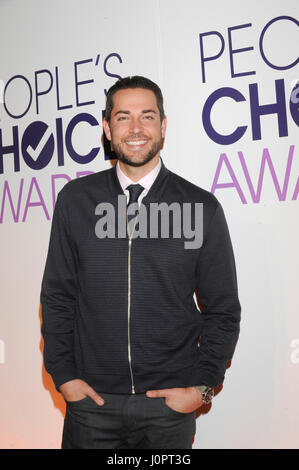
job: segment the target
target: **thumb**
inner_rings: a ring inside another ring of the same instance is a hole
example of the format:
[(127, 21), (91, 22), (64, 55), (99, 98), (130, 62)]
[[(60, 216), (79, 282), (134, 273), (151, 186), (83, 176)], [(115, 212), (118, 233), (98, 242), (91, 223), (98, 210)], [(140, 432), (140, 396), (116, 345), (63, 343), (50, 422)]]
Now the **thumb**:
[(104, 401), (102, 397), (98, 394), (97, 393), (93, 388), (89, 387), (87, 391), (86, 389), (86, 395), (90, 397), (94, 402), (100, 406), (102, 406), (104, 403)]
[(159, 390), (151, 390), (146, 392), (146, 396), (152, 398), (167, 397), (169, 394), (169, 389), (163, 389)]

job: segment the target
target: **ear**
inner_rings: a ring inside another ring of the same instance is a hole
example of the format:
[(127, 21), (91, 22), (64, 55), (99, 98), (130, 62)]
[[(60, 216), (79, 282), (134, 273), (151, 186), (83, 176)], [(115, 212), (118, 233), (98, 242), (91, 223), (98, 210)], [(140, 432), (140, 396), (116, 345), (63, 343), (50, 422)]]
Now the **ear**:
[(103, 120), (103, 128), (106, 136), (109, 141), (111, 141), (111, 134), (110, 127), (108, 122), (105, 117)]
[(162, 138), (165, 138), (166, 131), (167, 125), (167, 119), (165, 115), (164, 117), (161, 124), (161, 130)]

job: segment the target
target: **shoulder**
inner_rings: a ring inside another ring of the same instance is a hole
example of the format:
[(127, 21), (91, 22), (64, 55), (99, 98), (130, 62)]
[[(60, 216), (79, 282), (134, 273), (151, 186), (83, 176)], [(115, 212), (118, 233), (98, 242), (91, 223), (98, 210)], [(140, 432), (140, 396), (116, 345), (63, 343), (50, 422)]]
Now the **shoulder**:
[(94, 186), (104, 182), (108, 178), (109, 178), (114, 168), (110, 168), (105, 170), (80, 177), (76, 179), (70, 181), (63, 187), (62, 191), (66, 193), (70, 193), (74, 192), (83, 191), (88, 188), (92, 188)]
[(171, 171), (170, 172), (171, 180), (171, 184), (172, 190), (181, 195), (181, 199), (187, 199), (193, 202), (201, 202), (208, 205), (215, 210), (216, 210), (219, 205), (219, 201), (212, 193), (207, 190), (203, 189), (202, 187), (198, 186), (179, 175)]
[(106, 187), (106, 183), (111, 177), (114, 170), (112, 167), (108, 169), (104, 170), (84, 176), (75, 179), (68, 182), (64, 186), (60, 191), (58, 196), (60, 200), (73, 200), (81, 197), (85, 194), (92, 193), (100, 188)]

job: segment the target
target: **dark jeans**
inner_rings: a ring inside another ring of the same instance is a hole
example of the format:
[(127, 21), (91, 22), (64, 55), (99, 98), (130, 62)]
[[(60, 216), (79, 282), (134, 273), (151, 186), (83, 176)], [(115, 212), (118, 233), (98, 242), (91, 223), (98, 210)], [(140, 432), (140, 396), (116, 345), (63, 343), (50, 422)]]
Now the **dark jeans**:
[(164, 398), (148, 398), (145, 394), (128, 395), (100, 393), (106, 403), (101, 407), (88, 397), (75, 402), (67, 402), (66, 414), (64, 424), (62, 444), (62, 449), (187, 449), (192, 449), (192, 439), (196, 430), (195, 412), (189, 413), (180, 413), (167, 406)]

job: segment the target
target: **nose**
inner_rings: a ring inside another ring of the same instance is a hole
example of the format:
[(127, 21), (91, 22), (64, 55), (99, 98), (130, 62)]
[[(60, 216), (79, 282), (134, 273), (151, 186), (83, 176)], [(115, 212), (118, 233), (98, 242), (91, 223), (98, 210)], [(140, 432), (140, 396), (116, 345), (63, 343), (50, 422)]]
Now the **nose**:
[(130, 132), (135, 133), (133, 134), (138, 134), (142, 129), (142, 124), (140, 120), (137, 116), (131, 116), (130, 123)]

